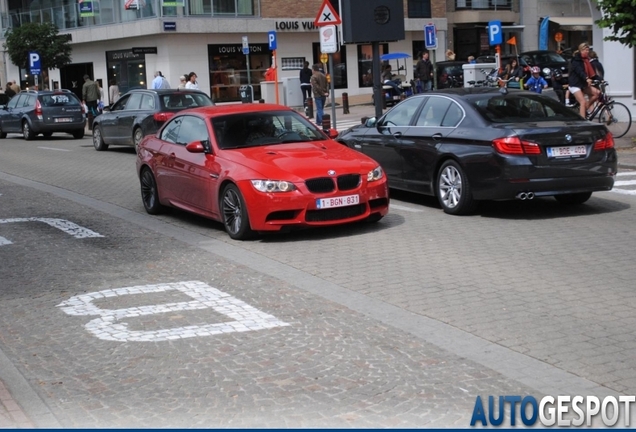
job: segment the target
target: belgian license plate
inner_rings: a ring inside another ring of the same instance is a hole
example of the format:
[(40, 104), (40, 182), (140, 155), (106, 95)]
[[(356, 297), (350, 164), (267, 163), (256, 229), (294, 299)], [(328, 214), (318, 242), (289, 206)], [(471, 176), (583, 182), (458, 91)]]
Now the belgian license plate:
[(341, 207), (359, 204), (359, 195), (350, 195), (348, 196), (337, 197), (329, 198), (317, 199), (316, 204), (317, 208), (321, 209), (330, 208)]
[(553, 147), (547, 147), (547, 153), (548, 157), (561, 157), (586, 156), (586, 146), (581, 145), (579, 146), (575, 146)]
[(71, 118), (55, 118), (55, 122), (61, 122), (59, 123), (67, 122), (71, 122), (74, 120)]

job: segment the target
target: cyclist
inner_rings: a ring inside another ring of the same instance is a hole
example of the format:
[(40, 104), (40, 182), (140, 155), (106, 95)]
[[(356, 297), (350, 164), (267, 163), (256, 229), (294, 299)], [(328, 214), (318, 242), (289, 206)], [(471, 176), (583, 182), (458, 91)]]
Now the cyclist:
[[(593, 67), (590, 63), (588, 57), (590, 49), (588, 43), (580, 43), (578, 52), (576, 51), (571, 61), (568, 81), (569, 89), (571, 93), (579, 104), (580, 114), (583, 118), (587, 118), (587, 109), (597, 100), (599, 92), (592, 84), (593, 79), (596, 74)], [(584, 99), (587, 94), (588, 100)]]
[(531, 72), (532, 76), (528, 80), (528, 81), (524, 83), (524, 87), (529, 90), (536, 93), (542, 93), (542, 90), (548, 87), (548, 85), (544, 78), (540, 76), (540, 71), (539, 67), (535, 66), (531, 68)]

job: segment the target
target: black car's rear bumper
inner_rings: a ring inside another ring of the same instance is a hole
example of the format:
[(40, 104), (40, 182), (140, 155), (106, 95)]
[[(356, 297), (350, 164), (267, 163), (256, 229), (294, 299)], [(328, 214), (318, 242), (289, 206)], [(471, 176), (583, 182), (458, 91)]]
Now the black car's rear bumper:
[(45, 124), (37, 122), (31, 124), (31, 129), (36, 133), (53, 133), (58, 132), (62, 133), (66, 132), (68, 133), (80, 130), (84, 130), (86, 126), (86, 121), (80, 122), (69, 122), (63, 123)]

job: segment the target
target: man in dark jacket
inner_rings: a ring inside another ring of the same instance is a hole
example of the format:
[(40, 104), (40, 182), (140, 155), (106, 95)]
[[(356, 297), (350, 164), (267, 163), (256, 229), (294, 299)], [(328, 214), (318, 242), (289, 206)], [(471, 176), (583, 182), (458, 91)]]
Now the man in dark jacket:
[(421, 56), (416, 65), (415, 72), (415, 77), (417, 82), (416, 87), (418, 93), (426, 91), (430, 91), (432, 88), (433, 72), (433, 68), (432, 64), (429, 59), (429, 54), (426, 50)]
[(309, 62), (305, 60), (303, 69), (300, 70), (300, 79), (301, 91), (303, 99), (303, 107), (307, 99), (311, 97), (311, 84), (312, 70), (309, 66)]

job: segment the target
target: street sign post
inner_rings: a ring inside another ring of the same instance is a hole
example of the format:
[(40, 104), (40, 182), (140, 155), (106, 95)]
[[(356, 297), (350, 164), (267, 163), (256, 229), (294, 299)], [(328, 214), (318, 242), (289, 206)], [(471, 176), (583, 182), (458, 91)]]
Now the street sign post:
[(243, 36), (242, 39), (242, 46), (243, 54), (246, 55), (247, 77), (247, 81), (249, 86), (251, 84), (250, 63), (249, 49), (248, 36)]
[(268, 45), (273, 54), (272, 62), (273, 62), (272, 66), (274, 67), (275, 73), (275, 80), (274, 78), (275, 86), (274, 84), (275, 92), (275, 96), (276, 104), (280, 104), (279, 97), (278, 81), (277, 66), (276, 54), (277, 44), (276, 31), (269, 31), (268, 34)]
[(339, 48), (337, 33), (337, 29), (335, 25), (330, 25), (319, 27), (320, 48), (322, 53), (332, 54), (338, 52)]
[(315, 26), (337, 25), (342, 23), (340, 18), (331, 4), (329, 0), (323, 0), (322, 5), (316, 17), (314, 22)]
[(30, 74), (34, 76), (34, 84), (37, 89), (38, 83), (38, 78), (41, 71), (41, 64), (39, 52), (31, 51), (29, 53), (29, 64)]
[(425, 41), (425, 47), (430, 50), (433, 49), (437, 49), (437, 43), (436, 28), (434, 24), (430, 23), (425, 25), (424, 29)]

